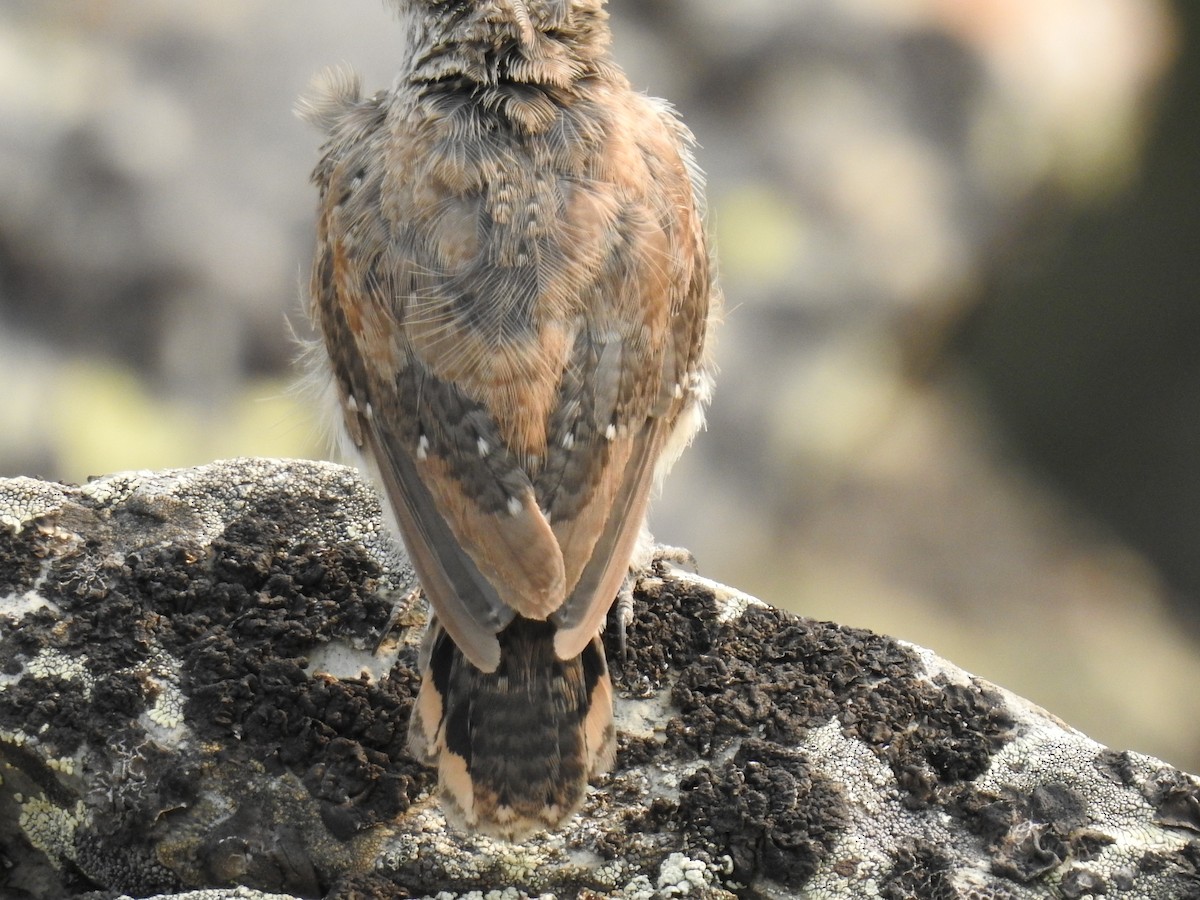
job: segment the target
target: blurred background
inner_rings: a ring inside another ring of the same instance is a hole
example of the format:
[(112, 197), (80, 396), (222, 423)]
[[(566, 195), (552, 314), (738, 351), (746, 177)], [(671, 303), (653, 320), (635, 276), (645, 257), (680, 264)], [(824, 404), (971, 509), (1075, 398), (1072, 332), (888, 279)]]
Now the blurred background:
[[(1200, 75), (1200, 4), (1127, 0), (612, 0), (617, 53), (636, 86), (672, 99), (699, 138), (728, 309), (716, 343), (721, 375), (709, 427), (677, 469), (652, 517), (658, 538), (693, 549), (705, 573), (794, 611), (905, 637), (1038, 702), (1100, 741), (1200, 771), (1200, 342), (1200, 118), (1195, 114)], [(371, 90), (390, 83), (402, 35), (381, 0), (3, 0), (0, 20), (0, 473), (75, 481), (118, 470), (190, 465), (233, 455), (322, 456), (311, 408), (291, 392), (295, 347), (284, 316), (299, 324), (313, 237), (315, 194), (308, 181), (320, 138), (291, 115), (291, 103), (321, 67), (351, 61)]]

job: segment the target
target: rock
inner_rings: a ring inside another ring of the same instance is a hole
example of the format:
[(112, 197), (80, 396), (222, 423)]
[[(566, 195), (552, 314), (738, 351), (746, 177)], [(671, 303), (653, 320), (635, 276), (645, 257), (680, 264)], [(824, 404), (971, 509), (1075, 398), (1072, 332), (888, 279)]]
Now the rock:
[(0, 897), (262, 898), (269, 892), (340, 900), (499, 891), (495, 896), (622, 897), (1084, 897), (1187, 897), (1200, 893), (1200, 781), (1149, 757), (1106, 749), (1039, 708), (912, 645), (870, 632), (799, 618), (657, 559), (641, 580), (626, 659), (609, 647), (620, 682), (618, 760), (567, 829), (517, 846), (450, 832), (429, 793), (433, 778), (404, 753), (406, 724), (418, 681), (414, 657), (425, 617), (411, 569), (380, 523), (378, 500), (352, 470), (326, 463), (243, 459), (184, 470), (119, 474), (74, 487), (15, 477), (0, 484)]

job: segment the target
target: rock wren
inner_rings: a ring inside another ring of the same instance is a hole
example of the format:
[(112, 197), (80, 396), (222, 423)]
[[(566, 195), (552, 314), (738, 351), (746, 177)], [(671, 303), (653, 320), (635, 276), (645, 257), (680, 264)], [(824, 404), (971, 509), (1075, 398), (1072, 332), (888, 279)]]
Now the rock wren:
[(320, 189), (318, 241), (311, 286), (311, 314), (322, 336), (344, 436), (378, 484), (434, 613), (421, 653), (423, 680), (410, 725), (411, 752), (437, 769), (442, 806), (457, 825), (512, 840), (558, 826), (581, 805), (589, 776), (605, 771), (614, 757), (612, 689), (599, 632), (628, 577), (652, 488), (698, 429), (712, 382), (704, 343), (717, 302), (702, 218), (702, 182), (691, 153), (692, 137), (666, 105), (634, 91), (609, 54), (610, 33), (603, 0), (394, 0), (408, 31), (402, 69), (390, 90), (363, 98), (356, 75), (327, 72), (299, 110), (328, 133), (313, 179)]

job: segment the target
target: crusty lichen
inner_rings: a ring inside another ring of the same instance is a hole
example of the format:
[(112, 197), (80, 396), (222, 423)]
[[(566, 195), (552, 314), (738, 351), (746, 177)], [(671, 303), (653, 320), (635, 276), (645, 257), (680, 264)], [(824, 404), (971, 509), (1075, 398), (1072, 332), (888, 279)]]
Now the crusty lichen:
[(49, 648), (43, 648), (31, 659), (26, 662), (24, 668), (26, 674), (33, 678), (46, 679), (54, 678), (66, 681), (78, 682), (79, 688), (85, 699), (90, 699), (95, 682), (88, 670), (85, 660), (81, 657), (68, 655), (60, 651)]
[(25, 836), (34, 847), (42, 852), (57, 867), (65, 861), (73, 858), (76, 833), (86, 817), (85, 807), (81, 799), (68, 808), (59, 807), (41, 794), (28, 798), (16, 797), (20, 812), (18, 824)]
[[(618, 757), (565, 829), (516, 847), (451, 831), (430, 796), (433, 778), (405, 752), (406, 719), (419, 683), (415, 649), (425, 618), (411, 571), (381, 523), (378, 499), (352, 470), (319, 463), (235, 460), (189, 470), (116, 476), (76, 488), (0, 479), (0, 547), (11, 582), (0, 602), (0, 755), (5, 754), (0, 809), (40, 852), (112, 890), (164, 884), (211, 885), (233, 873), (262, 889), (341, 897), (442, 896), (725, 897), (751, 892), (770, 897), (947, 896), (1184, 897), (1198, 884), (1200, 789), (1193, 778), (1149, 758), (1106, 751), (1030, 704), (911, 645), (867, 632), (797, 618), (656, 560), (640, 584), (625, 657), (609, 646), (617, 689)], [(232, 889), (193, 900), (253, 895)]]

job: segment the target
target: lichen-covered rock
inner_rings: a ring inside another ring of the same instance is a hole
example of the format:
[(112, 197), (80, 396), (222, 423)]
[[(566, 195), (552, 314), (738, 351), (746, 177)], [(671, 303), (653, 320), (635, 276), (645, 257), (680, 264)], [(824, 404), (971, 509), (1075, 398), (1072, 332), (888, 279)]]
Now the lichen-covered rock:
[(610, 646), (619, 685), (619, 759), (566, 830), (515, 846), (450, 831), (429, 795), (433, 779), (405, 754), (405, 731), (416, 684), (415, 653), (424, 619), (411, 570), (380, 524), (378, 502), (352, 470), (320, 463), (236, 459), (190, 470), (116, 475), (75, 488), (21, 479), (0, 480), (0, 891), (4, 898), (118, 897), (263, 898), (259, 891), (339, 899), (496, 893), (492, 896), (633, 897), (1187, 897), (1200, 895), (1200, 790), (1195, 779), (1148, 757), (1107, 750), (1025, 701), (898, 640), (782, 613), (659, 559), (642, 577), (625, 659)]

